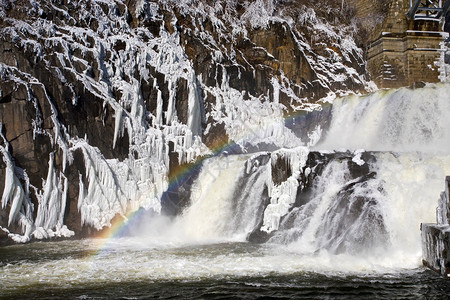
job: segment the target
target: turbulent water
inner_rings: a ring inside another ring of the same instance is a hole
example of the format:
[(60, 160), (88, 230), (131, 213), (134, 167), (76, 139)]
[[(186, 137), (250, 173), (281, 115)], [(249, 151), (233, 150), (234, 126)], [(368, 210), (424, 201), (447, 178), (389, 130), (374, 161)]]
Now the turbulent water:
[[(204, 245), (162, 245), (134, 239), (118, 239), (110, 243), (106, 250), (95, 252), (105, 240), (93, 240), (38, 243), (0, 248), (2, 260), (0, 277), (2, 285), (0, 292), (1, 298), (57, 298), (100, 299), (121, 298), (130, 299), (153, 298), (211, 298), (215, 299), (271, 297), (278, 298), (359, 298), (371, 299), (394, 298), (398, 299), (437, 298), (450, 291), (450, 285), (425, 269), (389, 269), (376, 271), (362, 261), (340, 256), (334, 257), (319, 255), (300, 255), (285, 248), (272, 245), (254, 245), (246, 243), (224, 243)], [(343, 267), (343, 271), (336, 271), (336, 267)]]
[[(303, 147), (266, 153), (222, 156), (206, 160), (191, 189), (190, 204), (180, 215), (171, 218), (162, 216), (143, 218), (134, 223), (130, 236), (113, 239), (38, 243), (0, 248), (0, 297), (48, 297), (57, 296), (86, 298), (93, 297), (134, 297), (225, 298), (229, 297), (356, 298), (436, 298), (450, 291), (450, 284), (421, 267), (420, 222), (434, 222), (437, 202), (446, 175), (450, 175), (450, 137), (448, 86), (441, 86), (415, 91), (404, 89), (394, 92), (381, 92), (368, 97), (337, 100), (333, 107), (330, 128), (313, 150), (328, 157), (321, 165), (305, 168), (309, 150)], [(272, 170), (281, 156), (292, 171), (285, 181), (275, 183)], [(255, 230), (266, 236), (266, 243), (254, 244), (246, 241)], [(309, 174), (317, 174), (308, 188), (302, 185)]]

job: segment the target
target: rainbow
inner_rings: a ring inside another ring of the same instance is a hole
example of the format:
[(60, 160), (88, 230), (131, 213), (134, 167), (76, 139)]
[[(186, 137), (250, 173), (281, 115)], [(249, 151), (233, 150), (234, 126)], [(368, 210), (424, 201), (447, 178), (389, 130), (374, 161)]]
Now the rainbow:
[[(129, 230), (139, 223), (142, 218), (148, 217), (148, 213), (149, 212), (142, 208), (137, 210), (130, 210), (124, 215), (117, 215), (111, 222), (111, 226), (103, 229), (94, 237), (98, 242), (96, 249), (91, 255), (93, 258), (100, 256), (111, 247), (111, 240), (112, 240), (129, 235)], [(168, 188), (164, 193), (162, 197), (162, 201), (171, 201), (170, 194), (175, 192), (181, 186), (189, 180), (193, 178), (194, 174), (198, 171), (204, 160), (216, 156), (225, 151), (231, 153), (235, 153), (237, 146), (234, 142), (229, 142), (224, 139), (218, 139), (211, 148), (214, 149), (210, 155), (201, 157), (193, 163), (185, 164), (178, 166), (170, 172)]]
[(142, 208), (137, 210), (128, 212), (124, 215), (116, 216), (111, 222), (111, 226), (103, 229), (94, 237), (96, 240), (95, 250), (89, 256), (94, 259), (98, 257), (102, 256), (107, 249), (111, 248), (110, 245), (112, 240), (120, 237), (125, 236), (129, 228), (139, 220), (143, 214)]
[[(177, 167), (168, 174), (169, 180), (168, 188), (164, 193), (162, 197), (162, 202), (167, 201), (171, 201), (170, 196), (171, 193), (176, 193), (175, 191), (189, 180), (195, 177), (196, 172), (198, 172), (204, 160), (221, 154), (226, 151), (230, 154), (236, 154), (240, 153), (240, 147), (232, 141), (229, 141), (225, 138), (221, 138), (216, 140), (213, 144), (208, 146), (211, 150), (212, 154), (201, 157), (193, 163), (184, 164)], [(148, 216), (148, 212), (144, 209), (142, 209), (128, 211), (125, 215), (115, 217), (111, 222), (111, 226), (101, 231), (96, 237), (100, 241), (96, 248), (97, 248), (93, 255), (94, 257), (100, 255), (110, 247), (110, 241), (128, 235), (130, 228), (133, 228), (143, 218)], [(308, 112), (306, 111), (298, 111), (284, 117), (285, 124), (291, 122), (291, 124), (295, 124), (300, 119), (305, 118)], [(331, 104), (325, 103), (323, 107), (330, 105)], [(252, 132), (246, 135), (250, 136), (254, 133)], [(172, 206), (176, 206), (175, 202)]]

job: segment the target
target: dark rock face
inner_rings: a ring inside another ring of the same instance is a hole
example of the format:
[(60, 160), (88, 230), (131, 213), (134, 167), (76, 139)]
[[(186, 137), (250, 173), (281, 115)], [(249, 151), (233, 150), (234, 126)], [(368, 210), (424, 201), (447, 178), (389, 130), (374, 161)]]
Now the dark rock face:
[[(143, 207), (157, 211), (160, 207), (152, 199), (161, 199), (174, 169), (209, 153), (208, 148), (213, 149), (233, 141), (231, 123), (242, 122), (245, 129), (247, 120), (238, 118), (249, 110), (247, 102), (271, 103), (273, 111), (287, 114), (296, 109), (313, 109), (319, 106), (313, 102), (329, 94), (365, 90), (365, 70), (361, 50), (353, 43), (351, 23), (338, 15), (339, 5), (329, 4), (338, 26), (333, 26), (324, 11), (316, 11), (303, 1), (287, 1), (277, 5), (268, 0), (261, 6), (255, 1), (220, 1), (214, 4), (204, 1), (180, 4), (172, 1), (113, 2), (77, 1), (4, 2), (0, 4), (0, 119), (5, 140), (0, 143), (6, 150), (6, 141), (17, 173), (24, 172), (28, 181), (20, 182), (33, 209), (15, 208), (23, 218), (29, 220), (28, 236), (41, 227), (49, 236), (58, 235), (63, 224), (80, 236), (88, 236), (94, 231), (109, 225), (114, 216), (126, 214), (127, 210)], [(13, 233), (24, 235), (18, 218), (7, 220), (13, 203), (9, 201), (0, 212), (0, 227)], [(45, 178), (55, 178), (53, 189), (59, 184), (65, 191), (58, 198), (45, 193)], [(0, 191), (5, 190), (5, 166), (0, 164)], [(62, 211), (46, 210), (57, 199)], [(242, 96), (240, 107), (226, 102)], [(325, 31), (317, 32), (316, 24), (327, 26)], [(64, 216), (58, 223), (53, 215)], [(187, 181), (188, 186), (194, 180), (194, 176)], [(279, 173), (277, 177), (290, 176)], [(184, 204), (187, 199), (177, 199)]]
[(328, 104), (329, 105), (323, 105), (320, 110), (316, 110), (309, 112), (301, 112), (293, 115), (289, 117), (285, 120), (286, 127), (291, 129), (302, 141), (310, 141), (312, 132), (319, 130), (322, 132), (326, 132), (329, 128), (332, 117), (332, 105)]
[(272, 179), (274, 184), (278, 185), (285, 181), (291, 176), (292, 176), (292, 171), (289, 163), (286, 158), (280, 157), (276, 159), (275, 163), (272, 167), (272, 175), (271, 173)]
[(162, 210), (162, 214), (169, 216), (174, 216), (178, 215), (186, 208), (190, 205), (190, 198), (193, 191), (193, 185), (198, 176), (200, 172), (202, 167), (201, 161), (192, 166), (188, 164), (171, 169), (177, 173), (170, 176), (172, 179), (167, 189), (164, 193), (161, 199)]

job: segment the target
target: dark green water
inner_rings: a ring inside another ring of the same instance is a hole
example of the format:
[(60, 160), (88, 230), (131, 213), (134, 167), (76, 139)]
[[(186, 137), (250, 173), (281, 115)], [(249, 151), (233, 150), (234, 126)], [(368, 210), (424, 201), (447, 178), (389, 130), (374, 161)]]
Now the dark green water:
[(98, 285), (88, 283), (84, 286), (64, 287), (41, 285), (30, 286), (25, 289), (2, 295), (6, 298), (35, 298), (110, 299), (114, 298), (123, 299), (178, 298), (201, 299), (205, 298), (218, 299), (239, 298), (243, 299), (262, 298), (293, 299), (387, 299), (445, 299), (450, 292), (450, 284), (425, 270), (417, 270), (416, 274), (410, 274), (394, 276), (366, 277), (345, 276), (341, 277), (332, 277), (311, 273), (305, 274), (301, 273), (283, 276), (269, 275), (265, 277), (222, 278), (193, 281), (186, 280), (153, 282), (155, 281), (120, 282)]
[(123, 239), (106, 245), (98, 240), (51, 242), (12, 246), (0, 248), (0, 298), (7, 299), (148, 299), (154, 298), (181, 299), (229, 299), (233, 298), (250, 299), (261, 298), (288, 299), (445, 299), (450, 293), (450, 282), (421, 267), (406, 269), (392, 269), (369, 260), (343, 256), (299, 254), (276, 246), (239, 243), (221, 243), (205, 245), (158, 245)]

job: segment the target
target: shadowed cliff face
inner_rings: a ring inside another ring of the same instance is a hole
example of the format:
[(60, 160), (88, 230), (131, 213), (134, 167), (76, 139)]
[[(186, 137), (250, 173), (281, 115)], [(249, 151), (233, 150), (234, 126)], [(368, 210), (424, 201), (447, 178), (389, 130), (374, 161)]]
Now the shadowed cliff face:
[(217, 146), (235, 141), (242, 148), (259, 146), (262, 142), (278, 147), (292, 147), (303, 143), (285, 126), (283, 116), (297, 109), (312, 110), (321, 107), (315, 102), (321, 98), (365, 89), (365, 67), (361, 50), (354, 44), (353, 35), (356, 29), (341, 12), (338, 4), (328, 6), (328, 11), (316, 10), (304, 1), (162, 1), (143, 1), (4, 1), (0, 2), (0, 114), (2, 136), (0, 142), (3, 158), (0, 168), (0, 191), (4, 191), (0, 213), (0, 231), (19, 241), (57, 236), (89, 235), (110, 225), (112, 220), (141, 207), (157, 212), (161, 210), (160, 198), (168, 187), (168, 173), (174, 174), (179, 165), (192, 162), (201, 156), (210, 155)]

